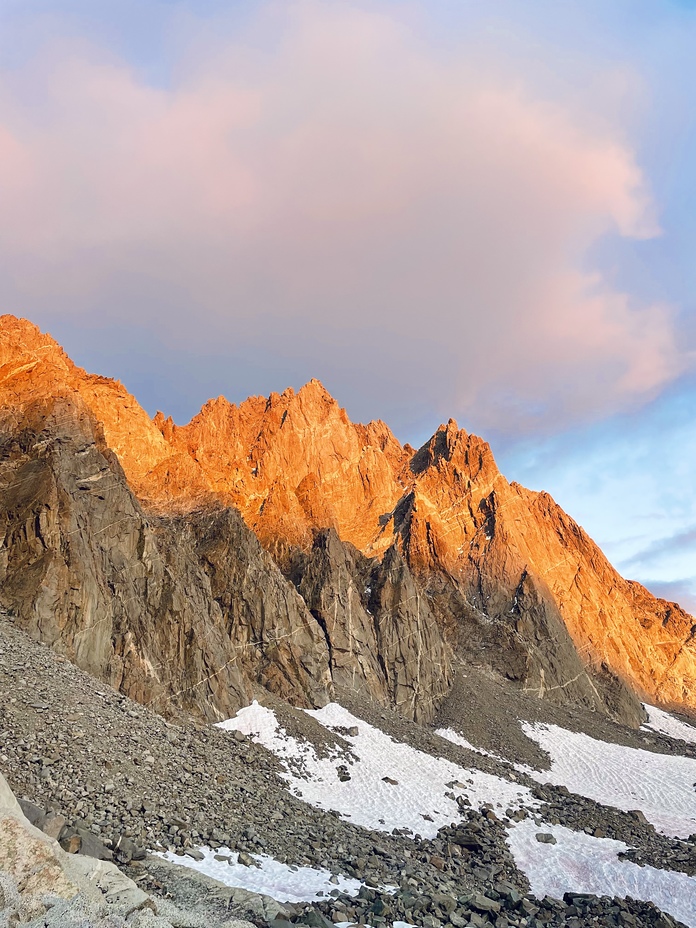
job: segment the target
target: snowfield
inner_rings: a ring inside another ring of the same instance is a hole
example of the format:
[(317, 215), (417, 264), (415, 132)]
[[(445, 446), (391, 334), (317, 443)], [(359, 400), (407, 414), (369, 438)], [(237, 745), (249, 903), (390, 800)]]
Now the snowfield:
[[(461, 820), (456, 797), (464, 794), (476, 809), (488, 804), (499, 810), (524, 808), (538, 812), (539, 804), (526, 787), (506, 779), (456, 765), (446, 759), (431, 756), (394, 739), (335, 704), (308, 713), (329, 731), (338, 728), (349, 749), (335, 749), (321, 758), (311, 743), (290, 736), (280, 725), (273, 711), (255, 702), (218, 727), (242, 732), (272, 751), (281, 760), (289, 790), (309, 804), (337, 812), (357, 825), (376, 830), (404, 829), (424, 837), (434, 837), (442, 826)], [(541, 772), (520, 765), (516, 768), (540, 782), (566, 786), (572, 792), (626, 811), (638, 809), (662, 832), (681, 837), (696, 833), (696, 761), (607, 743), (552, 725), (521, 723), (526, 734), (551, 755), (551, 771)], [(649, 900), (691, 928), (696, 928), (696, 877), (619, 860), (618, 854), (629, 849), (624, 843), (528, 819), (508, 826), (507, 841), (518, 868), (527, 875), (534, 895), (561, 898), (566, 891)], [(361, 887), (359, 880), (333, 876), (326, 870), (290, 867), (264, 855), (256, 856), (259, 868), (241, 866), (231, 851), (232, 863), (214, 860), (214, 852), (204, 847), (202, 862), (165, 853), (171, 862), (196, 869), (228, 885), (263, 893), (281, 902), (299, 902), (326, 897), (334, 888), (355, 896)], [(648, 709), (652, 727), (674, 737), (690, 735), (690, 727), (660, 710)], [(475, 750), (461, 735), (448, 728), (436, 732), (451, 742)], [(539, 843), (535, 836), (540, 832), (553, 834), (556, 844)]]
[(238, 863), (238, 854), (224, 851), (234, 860), (232, 864), (216, 860), (214, 855), (219, 852), (206, 848), (201, 848), (204, 859), (198, 862), (189, 857), (181, 857), (169, 852), (157, 855), (168, 861), (197, 871), (229, 886), (267, 895), (279, 902), (298, 903), (326, 897), (331, 891), (337, 889), (350, 895), (357, 895), (362, 885), (360, 881), (342, 876), (337, 877), (337, 882), (331, 883), (332, 872), (306, 867), (290, 867), (266, 855), (252, 855), (259, 865), (251, 867)]
[(645, 730), (652, 730), (666, 735), (672, 738), (685, 741), (692, 744), (696, 744), (696, 727), (678, 719), (661, 709), (647, 705), (643, 705), (648, 715), (648, 722), (641, 727)]
[[(292, 792), (318, 808), (334, 810), (355, 824), (371, 829), (390, 832), (394, 829), (407, 829), (426, 838), (434, 838), (440, 828), (461, 819), (455, 796), (466, 795), (473, 807), (479, 809), (486, 803), (499, 810), (537, 807), (538, 803), (527, 788), (503, 778), (459, 766), (443, 758), (434, 757), (393, 739), (334, 703), (319, 710), (306, 710), (308, 714), (330, 730), (335, 727), (358, 729), (356, 736), (342, 736), (350, 744), (352, 757), (341, 752), (329, 757), (319, 758), (312, 745), (291, 737), (280, 727), (273, 711), (255, 703), (239, 711), (237, 717), (219, 724), (224, 729), (242, 731), (272, 751), (287, 766), (284, 775)], [(341, 764), (347, 768), (351, 779), (344, 782), (338, 777)]]
[[(508, 842), (518, 867), (528, 876), (533, 894), (542, 899), (546, 895), (562, 899), (564, 892), (593, 893), (599, 895), (626, 897), (650, 901), (692, 928), (696, 928), (696, 879), (681, 873), (663, 870), (619, 860), (617, 854), (627, 850), (627, 846), (619, 841), (591, 837), (581, 832), (575, 832), (561, 826), (537, 826), (529, 819), (510, 828)], [(541, 844), (535, 839), (538, 832), (552, 833), (558, 844)]]
[(572, 792), (624, 811), (641, 810), (656, 829), (667, 835), (685, 837), (696, 832), (696, 759), (665, 755), (596, 740), (585, 734), (567, 731), (557, 726), (523, 723), (524, 732), (539, 744), (551, 756), (551, 770), (541, 772), (525, 767), (524, 771), (539, 782), (565, 786)]

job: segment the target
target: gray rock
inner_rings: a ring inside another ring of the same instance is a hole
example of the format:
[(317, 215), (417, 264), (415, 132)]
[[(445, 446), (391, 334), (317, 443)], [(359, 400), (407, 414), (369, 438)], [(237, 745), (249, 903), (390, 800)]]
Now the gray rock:
[(66, 820), (63, 815), (49, 812), (46, 816), (42, 825), (39, 826), (44, 833), (55, 840), (59, 840), (66, 826)]
[(118, 839), (114, 847), (114, 851), (119, 862), (122, 863), (128, 863), (133, 859), (137, 849), (135, 843), (129, 838), (127, 836), (121, 835)]
[(205, 859), (204, 854), (199, 850), (195, 848), (187, 848), (184, 852), (186, 856), (187, 856), (196, 861), (201, 861)]
[(26, 799), (19, 799), (18, 803), (26, 819), (36, 828), (42, 829), (46, 819), (46, 812), (36, 804)]
[(61, 848), (67, 853), (72, 854), (76, 854), (80, 851), (82, 840), (80, 836), (76, 833), (71, 833), (63, 836), (60, 841)]
[[(78, 827), (75, 831), (80, 840), (80, 845), (77, 853), (81, 855), (90, 857), (97, 860), (110, 861), (113, 859), (113, 852), (105, 846), (102, 841), (86, 828), (82, 827)], [(66, 837), (71, 837), (67, 834)]]
[(469, 904), (479, 912), (492, 913), (498, 914), (501, 909), (501, 904), (482, 894), (476, 893), (469, 898)]

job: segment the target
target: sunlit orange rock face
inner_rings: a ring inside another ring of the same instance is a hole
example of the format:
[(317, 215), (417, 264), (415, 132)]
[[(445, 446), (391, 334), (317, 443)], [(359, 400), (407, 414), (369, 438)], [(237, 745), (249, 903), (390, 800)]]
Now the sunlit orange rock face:
[[(392, 546), (400, 551), (454, 643), (462, 622), (476, 622), (511, 641), (525, 641), (526, 669), (511, 675), (542, 696), (557, 687), (583, 686), (586, 693), (595, 688), (598, 673), (612, 672), (649, 700), (696, 710), (696, 622), (690, 615), (619, 576), (585, 532), (544, 493), (531, 492), (500, 475), (488, 443), (448, 422), (419, 451), (400, 444), (384, 423), (354, 424), (318, 381), (265, 398), (252, 396), (237, 407), (221, 397), (208, 402), (187, 426), (179, 427), (159, 413), (152, 421), (120, 383), (86, 374), (74, 366), (56, 344), (29, 324), (3, 316), (0, 350), (0, 388), (6, 419), (17, 405), (46, 400), (63, 390), (77, 396), (101, 423), (107, 445), (115, 452), (135, 493), (152, 512), (185, 512), (219, 504), (233, 505), (281, 565), (295, 551), (310, 551), (319, 529), (330, 529), (369, 558), (380, 559)], [(580, 658), (572, 679), (559, 670), (550, 681), (548, 666), (563, 649), (566, 628)], [(534, 653), (544, 656), (533, 673)], [(543, 630), (533, 617), (544, 615)]]
[[(368, 554), (387, 548), (391, 539), (379, 537), (380, 519), (390, 512), (409, 479), (408, 467), (409, 455), (382, 422), (356, 427), (318, 381), (311, 381), (296, 394), (291, 389), (267, 398), (251, 397), (237, 408), (222, 398), (209, 402), (185, 428), (162, 425), (175, 453), (186, 454), (198, 463), (213, 493), (239, 507), (247, 521), (263, 541), (307, 545), (315, 528), (334, 527), (341, 537)], [(153, 500), (160, 500), (158, 484), (153, 480), (146, 489)]]

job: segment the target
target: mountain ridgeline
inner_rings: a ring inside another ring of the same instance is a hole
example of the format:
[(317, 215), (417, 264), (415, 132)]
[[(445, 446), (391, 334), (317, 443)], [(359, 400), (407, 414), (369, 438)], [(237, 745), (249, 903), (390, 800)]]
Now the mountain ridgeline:
[(152, 420), (119, 382), (86, 373), (72, 363), (57, 343), (27, 321), (4, 315), (0, 324), (0, 605), (18, 626), (100, 679), (165, 715), (188, 711), (212, 720), (227, 717), (264, 689), (300, 706), (317, 706), (348, 691), (394, 707), (407, 718), (428, 722), (446, 696), (459, 666), (473, 663), (544, 699), (589, 707), (634, 725), (641, 719), (640, 699), (696, 712), (696, 621), (677, 605), (655, 598), (639, 584), (621, 578), (587, 534), (544, 493), (531, 492), (500, 475), (488, 443), (448, 422), (419, 450), (400, 444), (384, 423), (354, 424), (319, 382), (233, 405), (222, 397), (211, 401), (183, 428), (158, 413)]

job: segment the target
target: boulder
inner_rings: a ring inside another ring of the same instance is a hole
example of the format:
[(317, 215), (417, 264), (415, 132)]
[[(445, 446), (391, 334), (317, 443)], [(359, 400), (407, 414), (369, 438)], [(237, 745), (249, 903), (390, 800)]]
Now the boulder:
[(30, 823), (2, 775), (0, 773), (0, 870), (15, 887), (21, 887), (19, 899), (23, 916), (30, 912), (32, 918), (42, 916), (46, 910), (45, 900), (49, 898), (71, 900), (80, 894), (93, 904), (106, 903), (113, 912), (124, 916), (145, 906), (155, 909), (153, 901), (115, 866), (107, 861), (67, 854), (54, 839), (45, 834)]

